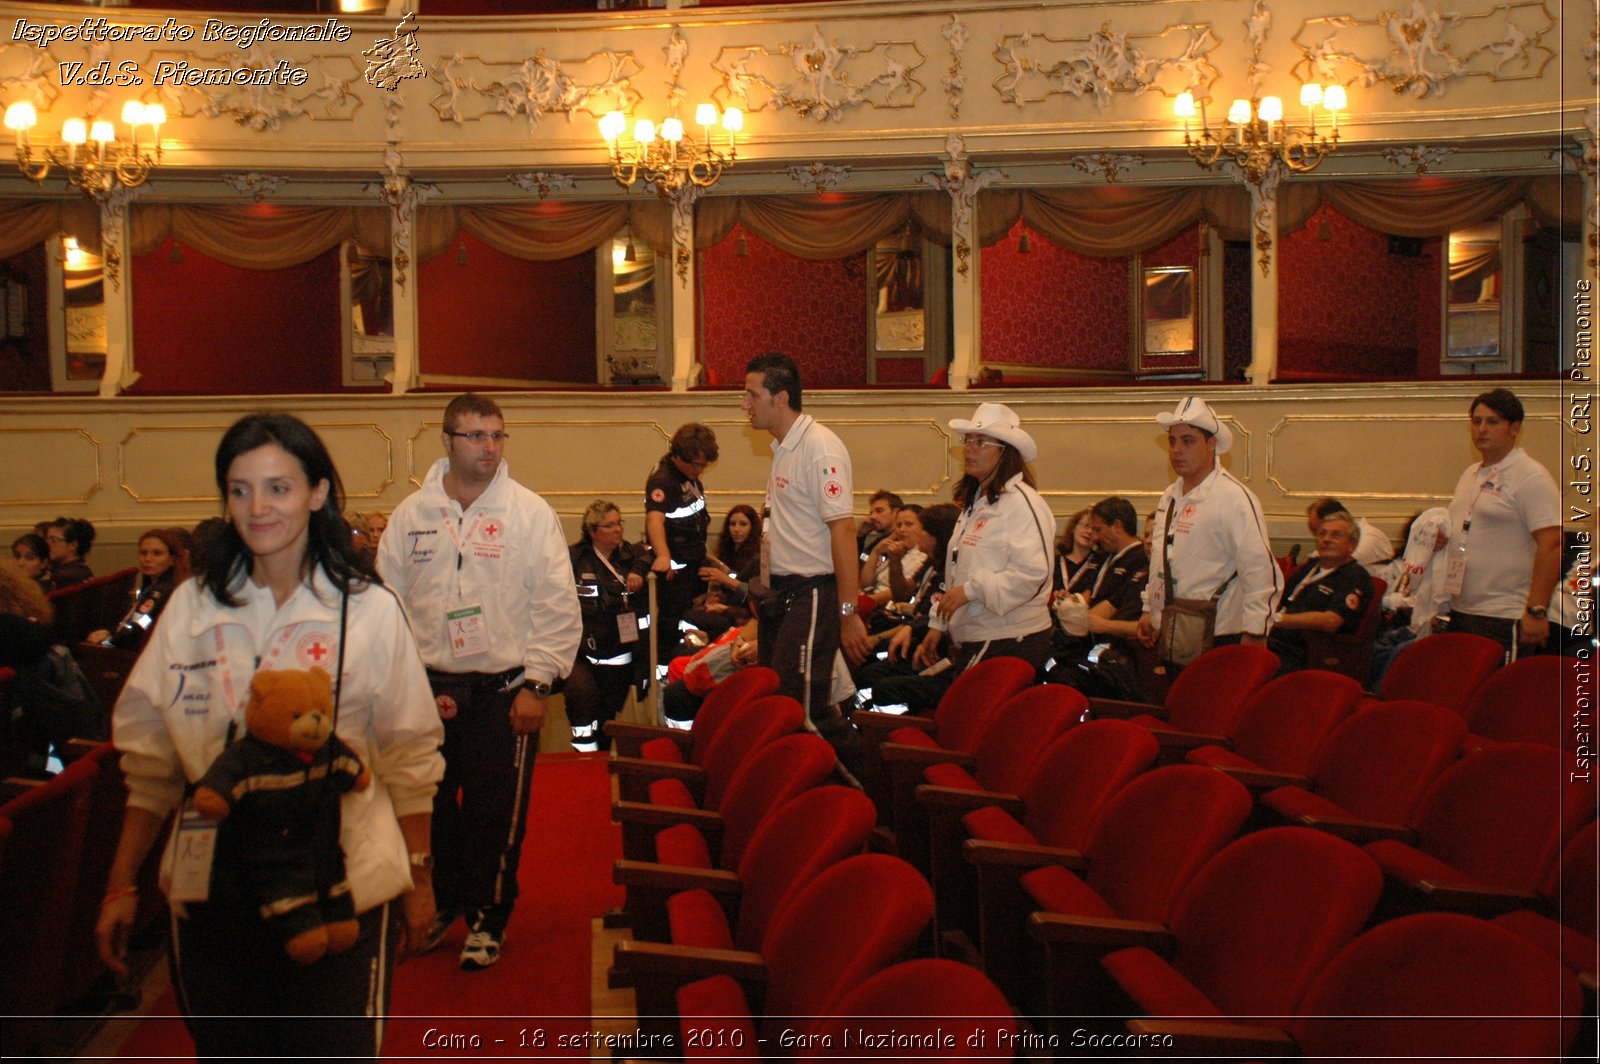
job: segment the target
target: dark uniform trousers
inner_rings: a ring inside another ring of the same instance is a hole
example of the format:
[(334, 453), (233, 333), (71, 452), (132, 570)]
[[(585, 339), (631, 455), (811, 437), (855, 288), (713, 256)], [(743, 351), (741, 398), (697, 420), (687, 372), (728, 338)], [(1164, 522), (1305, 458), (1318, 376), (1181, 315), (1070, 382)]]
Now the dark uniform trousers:
[(818, 722), (829, 722), (835, 714), (831, 711), (833, 670), (841, 633), (836, 583), (833, 574), (813, 576), (774, 576), (770, 587), (758, 604), (758, 654), (760, 663), (776, 671), (780, 679), (778, 693), (795, 698), (805, 709), (808, 724), (814, 731)]

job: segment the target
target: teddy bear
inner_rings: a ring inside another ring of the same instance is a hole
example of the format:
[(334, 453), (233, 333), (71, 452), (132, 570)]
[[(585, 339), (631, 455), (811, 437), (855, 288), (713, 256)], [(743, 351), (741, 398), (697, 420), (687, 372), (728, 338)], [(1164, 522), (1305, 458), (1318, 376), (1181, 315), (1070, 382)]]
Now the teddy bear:
[(208, 769), (193, 797), (198, 812), (219, 822), (216, 867), (259, 913), (291, 959), (305, 965), (352, 947), (359, 931), (339, 840), (339, 794), (367, 789), (371, 776), (356, 753), (333, 733), (332, 681), (326, 672), (312, 670), (260, 670), (251, 681), (245, 713), (246, 735), (228, 745)]

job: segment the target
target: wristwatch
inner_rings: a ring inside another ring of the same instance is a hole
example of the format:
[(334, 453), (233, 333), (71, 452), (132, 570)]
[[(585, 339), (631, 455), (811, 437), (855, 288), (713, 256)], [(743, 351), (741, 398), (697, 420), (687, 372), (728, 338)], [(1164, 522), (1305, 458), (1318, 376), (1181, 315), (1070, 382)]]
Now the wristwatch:
[(409, 854), (409, 859), (411, 867), (431, 870), (434, 866), (434, 856), (430, 853), (425, 853), (413, 852)]
[(1543, 620), (1547, 618), (1548, 608), (1544, 606), (1526, 606), (1525, 612), (1536, 619)]
[(844, 602), (839, 605), (839, 613), (842, 618), (850, 617), (855, 615), (857, 611), (856, 603), (851, 602)]
[(525, 681), (522, 688), (540, 698), (548, 698), (552, 692), (552, 688), (551, 684), (540, 681)]

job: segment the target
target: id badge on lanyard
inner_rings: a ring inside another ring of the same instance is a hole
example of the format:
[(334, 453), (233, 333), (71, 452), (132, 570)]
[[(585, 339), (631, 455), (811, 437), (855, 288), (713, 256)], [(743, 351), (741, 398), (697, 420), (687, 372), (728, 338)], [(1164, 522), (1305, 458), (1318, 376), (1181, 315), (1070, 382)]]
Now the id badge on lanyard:
[(174, 829), (175, 840), (169, 872), (169, 900), (175, 902), (206, 902), (209, 897), (209, 888), (218, 830), (218, 822), (205, 817), (194, 808), (192, 797), (185, 800)]

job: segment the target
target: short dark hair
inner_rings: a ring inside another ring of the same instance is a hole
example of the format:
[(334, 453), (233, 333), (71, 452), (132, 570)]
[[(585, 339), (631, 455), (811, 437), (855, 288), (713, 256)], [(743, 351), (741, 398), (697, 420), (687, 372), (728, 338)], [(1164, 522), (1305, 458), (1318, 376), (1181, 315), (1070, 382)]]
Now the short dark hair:
[(920, 516), (924, 531), (935, 538), (935, 546), (929, 557), (929, 563), (935, 566), (938, 573), (943, 574), (949, 543), (961, 511), (959, 507), (952, 503), (940, 503), (925, 507)]
[(65, 540), (75, 546), (79, 557), (84, 559), (89, 554), (97, 532), (92, 523), (85, 519), (61, 516), (54, 520), (49, 527), (60, 529)]
[(693, 462), (702, 459), (708, 463), (716, 461), (719, 456), (719, 448), (716, 436), (712, 429), (698, 421), (681, 425), (670, 439), (670, 454), (686, 462)]
[[(310, 515), (306, 553), (301, 566), (304, 577), (320, 564), (336, 587), (347, 593), (359, 590), (359, 585), (378, 582), (368, 565), (361, 561), (354, 548), (349, 527), (343, 516), (344, 494), (341, 481), (328, 450), (315, 431), (297, 417), (283, 413), (258, 413), (240, 418), (223, 435), (214, 458), (215, 479), (224, 508), (227, 500), (227, 475), (235, 458), (269, 444), (281, 447), (299, 462), (312, 489), (325, 479), (330, 486), (322, 507)], [(196, 574), (201, 586), (227, 607), (242, 604), (231, 588), (240, 575), (249, 573), (253, 559), (235, 527), (229, 521), (196, 561)]]
[(48, 562), (49, 558), (48, 544), (45, 538), (33, 532), (28, 532), (17, 537), (11, 544), (14, 553), (19, 547), (26, 548), (36, 558)]
[(1485, 405), (1508, 422), (1515, 424), (1523, 422), (1525, 414), (1523, 404), (1515, 394), (1506, 388), (1496, 388), (1480, 394), (1474, 398), (1469, 408), (1469, 416), (1478, 405)]
[(1340, 501), (1331, 497), (1324, 497), (1313, 501), (1307, 508), (1308, 514), (1314, 514), (1318, 519), (1325, 520), (1336, 512), (1347, 511), (1347, 507)]
[(746, 374), (762, 373), (762, 386), (770, 393), (787, 392), (789, 408), (797, 412), (802, 411), (802, 389), (798, 367), (790, 357), (778, 352), (767, 352), (750, 359), (745, 368)]
[(471, 415), (482, 417), (498, 417), (503, 421), (504, 417), (500, 407), (493, 399), (479, 394), (468, 392), (455, 397), (447, 406), (443, 416), (443, 431), (448, 432), (454, 431), (461, 418)]
[(901, 498), (895, 493), (886, 489), (879, 489), (873, 493), (869, 500), (869, 506), (881, 500), (888, 501), (894, 510), (904, 509), (906, 505)]
[(1126, 535), (1137, 537), (1139, 533), (1137, 512), (1130, 500), (1119, 496), (1112, 496), (1098, 501), (1091, 509), (1091, 514), (1107, 525), (1119, 524)]

